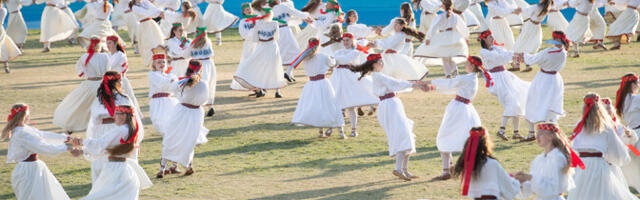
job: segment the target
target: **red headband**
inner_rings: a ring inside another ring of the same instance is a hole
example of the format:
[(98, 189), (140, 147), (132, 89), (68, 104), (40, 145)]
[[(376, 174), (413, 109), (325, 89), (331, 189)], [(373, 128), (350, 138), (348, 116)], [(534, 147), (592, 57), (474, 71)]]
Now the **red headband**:
[(621, 83), (619, 88), (616, 93), (616, 102), (615, 107), (618, 108), (622, 102), (620, 101), (622, 98), (622, 91), (626, 83), (629, 82), (638, 81), (638, 76), (634, 75), (630, 75), (626, 76), (623, 76), (621, 79)]
[(312, 48), (318, 46), (319, 44), (319, 40), (312, 40), (308, 42), (309, 47), (307, 48)]
[(137, 120), (135, 120), (135, 114), (134, 116), (135, 110), (132, 108), (130, 108), (122, 106), (116, 106), (115, 109), (116, 112), (120, 112), (125, 113), (132, 114), (134, 118), (134, 119), (131, 119), (135, 121), (135, 123), (136, 129), (134, 133), (126, 142), (124, 138), (121, 138), (120, 143), (123, 144), (129, 144), (133, 142), (137, 139), (138, 132), (139, 130), (139, 126)]
[(111, 41), (118, 42), (118, 40), (119, 40), (117, 36), (108, 36), (107, 39), (107, 41)]
[(381, 54), (371, 54), (367, 57), (367, 61), (377, 60), (382, 59), (382, 58)]
[(11, 109), (11, 113), (9, 114), (7, 118), (7, 122), (11, 121), (15, 116), (17, 114), (21, 112), (25, 112), (29, 110), (29, 109), (28, 105), (24, 105), (26, 106), (22, 106)]
[(342, 37), (345, 38), (349, 38), (354, 39), (354, 35), (350, 33), (343, 33)]
[(570, 136), (570, 140), (573, 140), (582, 130), (586, 119), (588, 114), (595, 104), (599, 102), (599, 96), (596, 96), (592, 98), (584, 98), (585, 106), (584, 113), (583, 111), (583, 116), (581, 120), (577, 126), (575, 128), (571, 137)]
[(466, 58), (470, 63), (477, 67), (481, 70), (486, 81), (485, 87), (488, 88), (493, 85), (492, 79), (489, 73), (484, 69), (482, 61), (476, 59), (470, 56)]
[(131, 108), (123, 106), (116, 106), (115, 108), (115, 112), (119, 112), (131, 114), (134, 114), (135, 110)]
[(491, 35), (492, 35), (492, 32), (489, 30), (482, 32), (480, 36), (477, 38), (480, 40), (482, 40)]
[(152, 60), (165, 59), (166, 59), (166, 55), (164, 54), (154, 54), (152, 58), (154, 59)]
[(105, 103), (105, 108), (106, 108), (110, 116), (114, 116), (115, 108), (115, 101), (113, 97), (113, 94), (111, 90), (108, 86), (108, 81), (113, 80), (117, 80), (121, 79), (121, 74), (118, 74), (114, 75), (104, 75), (103, 77), (102, 84), (104, 88), (107, 93), (111, 98), (108, 99), (109, 101), (103, 97), (102, 98), (104, 105)]
[(475, 160), (479, 144), (480, 137), (486, 135), (486, 130), (474, 130), (470, 131), (470, 136), (467, 143), (466, 150), (464, 157), (464, 168), (462, 173), (464, 177), (460, 180), (463, 187), (462, 191), (462, 195), (465, 196), (468, 194), (469, 186), (471, 180), (473, 169), (475, 165)]
[(86, 66), (95, 53), (96, 49), (95, 49), (98, 44), (100, 43), (100, 39), (98, 38), (93, 38), (90, 40), (90, 44), (87, 51), (88, 55), (85, 61), (85, 68)]
[(574, 151), (570, 146), (569, 144), (564, 138), (561, 134), (561, 131), (556, 125), (552, 124), (539, 124), (537, 127), (538, 130), (545, 130), (558, 134), (559, 137), (562, 141), (566, 148), (570, 151), (571, 159), (571, 167), (574, 168), (578, 166), (582, 169), (584, 170), (586, 167), (580, 158)]
[(570, 42), (571, 41), (567, 39), (565, 34), (564, 33), (554, 32), (553, 31), (552, 36), (555, 39), (559, 39), (563, 41), (567, 44), (566, 47), (567, 51), (568, 50)]
[(190, 69), (195, 73), (199, 72), (202, 66), (203, 65), (197, 65), (189, 64), (188, 67)]

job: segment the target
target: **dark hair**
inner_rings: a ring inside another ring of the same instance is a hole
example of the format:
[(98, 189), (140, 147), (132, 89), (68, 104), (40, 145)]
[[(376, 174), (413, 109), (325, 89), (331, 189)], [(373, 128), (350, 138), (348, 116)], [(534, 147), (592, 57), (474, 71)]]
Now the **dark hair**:
[(366, 75), (370, 72), (373, 71), (373, 65), (381, 59), (377, 59), (375, 60), (369, 60), (362, 64), (351, 68), (349, 69), (353, 72), (360, 72), (361, 74), (358, 80), (360, 80)]
[(193, 7), (189, 1), (183, 1), (182, 4), (182, 6), (186, 9), (182, 11), (185, 15), (186, 16), (190, 16), (192, 20), (196, 20), (196, 12), (192, 9)]
[(351, 9), (353, 10), (349, 10), (346, 15), (347, 15), (347, 16), (345, 20), (347, 21), (345, 21), (347, 25), (351, 24), (352, 23), (350, 19), (348, 18), (351, 16), (358, 13), (356, 12), (358, 11)]
[[(100, 85), (97, 91), (97, 96), (98, 100), (102, 105), (106, 105), (106, 101), (105, 103), (104, 100), (115, 100), (115, 96), (117, 95), (121, 95), (126, 96), (121, 91), (121, 87), (117, 87), (116, 83), (119, 83), (121, 79), (118, 79), (114, 80), (108, 80), (107, 82), (107, 86), (111, 92), (111, 94), (107, 94), (107, 92), (105, 88), (104, 89), (104, 84), (100, 84)], [(104, 74), (107, 75), (115, 75), (120, 74), (120, 72), (114, 71), (108, 71)]]
[(425, 9), (420, 6), (421, 0), (411, 0), (411, 4), (412, 3), (414, 7), (422, 9)]
[(402, 3), (400, 8), (402, 11), (402, 18), (403, 18), (408, 21), (406, 22), (411, 22), (415, 21), (414, 14), (410, 4), (407, 2), (403, 2), (405, 3)]
[(278, 1), (272, 0), (268, 5), (272, 8), (275, 6), (280, 4), (280, 2)]
[(309, 0), (307, 4), (301, 9), (301, 11), (310, 13), (314, 11), (321, 5), (322, 1), (323, 0)]
[(417, 39), (420, 41), (423, 41), (425, 37), (425, 34), (419, 31), (412, 27), (408, 26), (408, 22), (404, 19), (402, 18), (398, 18), (397, 20), (396, 18), (396, 23), (398, 23), (403, 26), (403, 27), (401, 31), (404, 33)]
[(258, 11), (262, 11), (262, 5), (268, 1), (266, 0), (255, 0), (251, 3), (251, 7), (256, 10)]
[[(474, 66), (474, 72), (478, 73), (483, 71), (481, 69), (480, 67), (482, 66), (480, 66), (472, 65)], [(476, 56), (470, 56), (472, 60), (473, 59), (481, 63), (482, 63), (482, 59), (480, 57)]]
[[(134, 141), (130, 143), (124, 144), (119, 144), (111, 148), (106, 149), (106, 151), (110, 153), (113, 156), (121, 155), (129, 153), (134, 150), (134, 146), (136, 143), (137, 138), (134, 138)], [(126, 123), (128, 126), (128, 133), (127, 138), (124, 140), (127, 141), (133, 137), (136, 133), (136, 128), (137, 130), (136, 124), (133, 117), (133, 114), (129, 113), (126, 113), (127, 116)], [(132, 107), (127, 105), (123, 105), (122, 107), (126, 107), (132, 109)]]
[[(313, 50), (309, 53), (310, 54), (305, 55), (302, 59), (305, 61), (315, 56), (316, 55), (319, 48), (320, 47), (317, 47)], [(313, 37), (308, 40), (310, 44), (313, 41), (318, 41), (318, 39), (314, 37)]]
[[(569, 48), (569, 44), (570, 45), (568, 41), (564, 40), (559, 41), (562, 42), (564, 47), (565, 48)], [(555, 34), (565, 35), (565, 38), (566, 36), (564, 32), (562, 31), (553, 31), (554, 35)]]
[[(187, 68), (185, 75), (186, 76), (187, 76), (191, 78), (185, 83), (185, 86), (192, 87), (198, 83), (200, 82), (200, 74), (194, 71), (190, 68)], [(201, 62), (197, 60), (193, 59), (189, 61), (189, 65), (202, 66)], [(184, 86), (183, 89), (184, 91)]]
[[(632, 86), (633, 84), (637, 84), (638, 80), (635, 81), (629, 81), (624, 84), (624, 86), (620, 89), (618, 89), (622, 91), (617, 92), (616, 100), (620, 102), (619, 105), (616, 105), (616, 111), (618, 115), (622, 118), (623, 116), (624, 107), (627, 96), (633, 92), (632, 90)], [(635, 76), (637, 75), (634, 73), (628, 73), (622, 77)]]
[(123, 53), (126, 53), (125, 50), (119, 41), (112, 41), (110, 42), (114, 42), (116, 47), (116, 51), (119, 51)]
[(542, 9), (538, 15), (540, 17), (544, 16), (545, 15), (549, 12), (551, 6), (554, 5), (554, 1), (552, 0), (541, 0), (539, 4), (538, 4)]
[(484, 39), (479, 39), (479, 41), (481, 45), (482, 48), (485, 49), (489, 49), (492, 45), (493, 44), (488, 44), (485, 42), (486, 38)]
[[(472, 172), (474, 180), (479, 176), (482, 168), (486, 162), (487, 162), (488, 158), (495, 159), (492, 155), (492, 144), (488, 134), (485, 134), (481, 136), (480, 135), (476, 155), (470, 155), (475, 157), (475, 161)], [(466, 155), (462, 154), (457, 161), (454, 167), (453, 174), (456, 178), (457, 177), (463, 174), (465, 163), (465, 159)], [(470, 131), (479, 131), (487, 129), (481, 126), (479, 127), (473, 127)], [(470, 142), (470, 137), (466, 141), (462, 152), (467, 152), (468, 143)]]
[(176, 36), (174, 32), (175, 31), (176, 31), (179, 26), (172, 26), (172, 28), (170, 30), (170, 34), (169, 38), (166, 39), (168, 40), (175, 37)]
[(324, 35), (329, 38), (330, 38), (330, 40), (320, 45), (323, 47), (325, 47), (333, 44), (342, 41), (342, 31), (343, 31), (340, 25), (341, 24), (332, 24), (329, 28), (329, 32), (325, 34)]
[(445, 12), (446, 12), (447, 17), (450, 17), (451, 15), (452, 5), (452, 1), (450, 0), (442, 0), (442, 4)]
[(137, 5), (135, 1), (136, 0), (130, 0), (128, 4), (130, 10), (131, 9), (132, 9), (134, 5)]

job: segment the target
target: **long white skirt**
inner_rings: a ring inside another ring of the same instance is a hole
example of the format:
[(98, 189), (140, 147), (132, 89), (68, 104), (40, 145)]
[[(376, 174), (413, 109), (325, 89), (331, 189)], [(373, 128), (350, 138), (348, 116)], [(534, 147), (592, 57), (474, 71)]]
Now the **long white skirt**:
[(40, 42), (54, 42), (67, 39), (72, 35), (77, 28), (75, 20), (70, 15), (66, 14), (63, 10), (56, 7), (49, 6), (45, 6), (41, 19), (41, 26)]
[[(636, 156), (632, 153), (630, 152), (631, 161), (625, 165), (621, 167), (624, 176), (629, 186), (634, 188), (636, 191), (640, 190), (640, 179), (637, 177), (640, 177), (640, 157)], [(640, 141), (635, 143), (635, 147), (640, 149)], [(634, 129), (635, 133), (638, 134), (640, 133), (640, 129)]]
[(512, 50), (515, 42), (514, 40), (513, 33), (511, 29), (507, 20), (503, 18), (499, 19), (494, 19), (492, 18), (488, 20), (488, 22), (489, 28), (494, 38), (497, 43), (504, 44), (504, 48), (507, 50)]
[(192, 8), (193, 10), (196, 14), (195, 20), (194, 20), (186, 27), (185, 28), (186, 33), (192, 33), (196, 32), (196, 28), (201, 26), (201, 25), (203, 21), (203, 16), (202, 12), (199, 7), (200, 6), (193, 6)]
[(194, 148), (197, 143), (204, 143), (199, 141), (204, 134), (205, 137), (209, 130), (203, 128), (204, 112), (202, 108), (194, 109), (188, 108), (180, 104), (173, 110), (173, 115), (169, 118), (169, 123), (173, 126), (167, 126), (166, 128), (167, 132), (163, 135), (162, 146), (162, 158), (179, 163), (184, 166), (188, 166), (192, 162), (194, 154)]
[(425, 65), (442, 65), (442, 58), (453, 58), (454, 62), (459, 63), (465, 62), (468, 55), (468, 46), (465, 40), (459, 32), (453, 31), (447, 31), (436, 34), (430, 41), (429, 45), (422, 43), (417, 49), (414, 56), (417, 60), (421, 62)]
[(125, 15), (124, 10), (118, 9), (117, 5), (116, 7), (112, 13), (111, 18), (111, 22), (113, 25), (114, 26), (122, 26), (126, 25)]
[(287, 86), (287, 83), (283, 76), (284, 73), (282, 65), (282, 60), (278, 59), (280, 56), (279, 46), (273, 41), (269, 41), (267, 42), (259, 42), (256, 46), (254, 53), (240, 63), (234, 76), (234, 80), (236, 81), (246, 89), (253, 90), (257, 88), (262, 89), (279, 89)]
[(477, 3), (472, 5), (467, 9), (471, 11), (478, 21), (478, 23), (480, 27), (472, 31), (472, 33), (479, 33), (489, 29), (487, 23), (480, 7), (480, 5), (481, 4)]
[(92, 102), (95, 101), (97, 90), (102, 82), (98, 81), (84, 80), (80, 85), (64, 98), (62, 102), (57, 107), (54, 112), (53, 119), (53, 123), (59, 127), (69, 131), (75, 131), (73, 132), (83, 131), (87, 128), (90, 117), (90, 110)]
[(627, 8), (620, 15), (609, 27), (609, 31), (607, 35), (608, 38), (615, 38), (619, 37), (623, 35), (627, 35), (627, 37), (632, 37), (635, 33), (638, 26), (639, 19), (639, 15), (638, 11), (633, 9)]
[(136, 37), (139, 24), (140, 24), (136, 17), (135, 16), (132, 12), (128, 12), (130, 13), (125, 13), (124, 16), (126, 24), (126, 28), (131, 42), (137, 41), (137, 37)]
[[(407, 57), (412, 57), (414, 53), (414, 49), (413, 44), (412, 42), (405, 42), (405, 44), (403, 48), (399, 53), (402, 54), (409, 56)], [(342, 46), (341, 42), (339, 45)]]
[(522, 80), (512, 73), (508, 71), (501, 71), (503, 72), (489, 73), (494, 81), (494, 85), (488, 88), (489, 93), (496, 96), (501, 104), (505, 110), (503, 116), (513, 117), (514, 116), (525, 116), (525, 109), (528, 91), (531, 83)]
[(342, 115), (341, 109), (332, 86), (330, 82), (326, 79), (321, 79), (323, 80), (311, 81), (311, 80), (306, 83), (302, 91), (293, 116), (292, 123), (297, 125), (318, 127), (321, 128), (336, 128), (344, 126), (344, 119)]
[(142, 57), (144, 66), (150, 66), (152, 61), (153, 54), (152, 49), (164, 44), (165, 35), (161, 31), (157, 23), (152, 20), (148, 20), (139, 24), (137, 30), (137, 36), (136, 36), (141, 57)]
[(418, 80), (422, 78), (428, 71), (425, 65), (411, 58), (406, 55), (398, 53), (385, 53), (381, 55), (385, 65), (381, 72), (397, 79), (406, 80)]
[(26, 40), (27, 32), (28, 30), (25, 22), (21, 12), (19, 11), (15, 13), (10, 13), (9, 16), (7, 28), (7, 33), (16, 44), (24, 44)]
[(81, 199), (85, 200), (98, 199), (138, 199), (138, 196), (141, 189), (146, 189), (152, 186), (152, 184), (145, 172), (139, 165), (136, 160), (128, 159), (124, 162), (108, 162), (104, 164), (103, 171), (97, 179), (92, 185), (92, 187), (88, 195)]
[(151, 98), (149, 101), (149, 113), (150, 119), (154, 128), (159, 135), (163, 135), (166, 131), (167, 126), (172, 124), (169, 120), (173, 110), (177, 105), (179, 103), (177, 99), (173, 97), (163, 97), (161, 98)]
[(217, 76), (215, 63), (210, 59), (206, 59), (208, 60), (200, 60), (202, 64), (202, 80), (206, 82), (209, 90), (209, 96), (208, 100), (206, 104), (209, 105), (213, 105), (215, 101), (215, 97), (217, 81)]
[(517, 53), (533, 53), (537, 52), (542, 42), (542, 32), (540, 24), (535, 24), (529, 21), (525, 22), (517, 39), (513, 48), (513, 51)]
[[(280, 51), (281, 62), (285, 65), (290, 65), (298, 56), (301, 52), (300, 48), (289, 26), (283, 26), (279, 28), (279, 38), (277, 42), (279, 47)], [(268, 58), (271, 59), (273, 58)]]
[(256, 43), (251, 41), (245, 40), (244, 39), (243, 45), (242, 56), (241, 54), (240, 62), (249, 57), (254, 51), (256, 47)]
[(379, 103), (379, 98), (373, 92), (373, 85), (371, 76), (366, 76), (359, 80), (357, 79), (360, 77), (360, 73), (353, 72), (348, 69), (340, 68), (335, 68), (330, 79), (332, 85), (336, 93), (337, 100), (339, 104), (341, 109), (371, 105), (375, 105)]
[(118, 34), (112, 29), (112, 25), (110, 21), (108, 20), (98, 20), (93, 23), (86, 25), (88, 26), (83, 26), (83, 30), (82, 31), (78, 36), (78, 41), (81, 46), (86, 49), (90, 44), (90, 39), (93, 37), (101, 38), (104, 41), (105, 38), (109, 36), (118, 36)]
[(433, 20), (436, 16), (437, 15), (433, 13), (429, 14), (425, 14), (425, 12), (421, 12), (420, 19), (419, 31), (425, 33), (427, 33), (430, 27)]
[(238, 17), (228, 12), (223, 8), (221, 4), (213, 3), (209, 3), (207, 8), (205, 11), (203, 18), (203, 22), (207, 28), (207, 32), (221, 32), (235, 24), (239, 19)]
[(525, 118), (529, 121), (535, 123), (549, 120), (552, 121), (556, 121), (558, 117), (564, 116), (565, 112), (563, 109), (563, 105), (564, 85), (562, 77), (559, 73), (555, 75), (547, 74), (539, 71), (531, 83), (528, 93), (526, 104), (526, 113)]
[(567, 33), (566, 31), (567, 39), (568, 39), (573, 42), (583, 43), (589, 40), (592, 36), (592, 34), (590, 30), (590, 25), (589, 18), (590, 17), (579, 14), (576, 11), (573, 18), (569, 24), (567, 28)]
[(188, 67), (189, 59), (183, 59), (179, 60), (174, 60), (170, 62), (170, 66), (174, 69), (171, 70), (171, 73), (175, 74), (177, 77), (181, 77), (185, 76), (186, 72)]
[(142, 112), (140, 108), (139, 104), (136, 97), (135, 98), (135, 93), (131, 84), (130, 83), (129, 79), (125, 76), (123, 76), (121, 80), (122, 80), (122, 87), (121, 87), (124, 92), (129, 98), (131, 100), (134, 107), (137, 115), (141, 118), (143, 117)]
[(413, 128), (414, 122), (407, 117), (405, 111), (404, 107), (400, 99), (396, 97), (381, 101), (378, 107), (377, 116), (379, 122), (381, 126), (385, 131), (388, 140), (389, 156), (395, 156), (398, 152), (407, 151), (407, 154), (412, 154), (416, 153), (415, 144), (415, 135), (413, 132)]
[(593, 35), (590, 39), (590, 41), (598, 41), (602, 42), (605, 36), (607, 25), (603, 17), (600, 13), (598, 9), (594, 9), (589, 13), (590, 23), (590, 30)]
[(10, 37), (9, 38), (5, 31), (3, 27), (0, 27), (0, 61), (4, 62), (12, 60), (16, 58), (21, 55), (23, 55), (21, 51)]
[(40, 160), (30, 162), (18, 162), (12, 172), (11, 179), (12, 188), (16, 198), (28, 200), (33, 199), (46, 199), (65, 200), (70, 199), (61, 185), (47, 167), (45, 163)]
[(600, 199), (623, 199), (627, 200), (638, 199), (629, 190), (627, 185), (622, 178), (621, 180), (613, 169), (603, 158), (597, 157), (583, 157), (582, 160), (586, 167), (586, 170), (576, 170), (574, 178), (576, 187), (569, 191), (568, 200)]
[(568, 22), (561, 12), (557, 11), (559, 12), (549, 12), (547, 18), (547, 24), (551, 27), (552, 31), (561, 31), (566, 32), (567, 28), (569, 23)]
[(466, 9), (462, 14), (461, 16), (464, 20), (468, 28), (471, 30), (478, 28), (480, 26), (479, 21), (470, 9)]
[(452, 100), (447, 106), (438, 133), (436, 142), (438, 150), (441, 152), (461, 152), (468, 137), (472, 127), (476, 127), (481, 125), (480, 117), (472, 104), (465, 104), (456, 100)]

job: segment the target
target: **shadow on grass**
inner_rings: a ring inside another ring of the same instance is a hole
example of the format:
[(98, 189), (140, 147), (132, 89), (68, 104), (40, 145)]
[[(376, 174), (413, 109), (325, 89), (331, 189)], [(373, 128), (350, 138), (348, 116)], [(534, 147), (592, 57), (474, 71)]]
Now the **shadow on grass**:
[(67, 194), (70, 198), (77, 198), (86, 196), (89, 192), (91, 188), (91, 184), (89, 182), (88, 184), (84, 184), (68, 186), (63, 186), (64, 189)]
[(597, 66), (587, 67), (583, 69), (588, 71), (593, 70), (599, 70), (608, 69), (621, 68), (636, 67), (639, 65), (635, 64), (630, 64), (626, 65), (609, 65)]
[(69, 85), (76, 85), (81, 84), (79, 83), (83, 81), (83, 79), (77, 79), (73, 80), (54, 81), (46, 82), (37, 82), (18, 84), (12, 84), (8, 87), (0, 87), (1, 88), (7, 88), (15, 90), (36, 89), (40, 89), (46, 87), (53, 87)]
[(586, 81), (570, 82), (566, 82), (565, 85), (570, 86), (579, 86), (583, 88), (595, 88), (608, 87), (612, 86), (619, 85), (619, 78), (610, 78), (610, 79), (590, 80)]
[[(298, 199), (313, 199), (317, 198), (322, 199), (385, 199), (390, 197), (390, 195), (386, 193), (394, 189), (419, 184), (424, 184), (424, 182), (407, 182), (403, 184), (393, 184), (398, 182), (395, 179), (393, 180), (389, 180), (366, 183), (357, 185), (336, 187), (321, 189), (309, 190), (275, 195), (266, 197), (255, 198), (252, 200), (266, 200), (275, 199), (279, 200)], [(388, 184), (392, 184), (382, 188), (360, 191), (352, 191), (356, 190), (383, 185), (387, 185)]]

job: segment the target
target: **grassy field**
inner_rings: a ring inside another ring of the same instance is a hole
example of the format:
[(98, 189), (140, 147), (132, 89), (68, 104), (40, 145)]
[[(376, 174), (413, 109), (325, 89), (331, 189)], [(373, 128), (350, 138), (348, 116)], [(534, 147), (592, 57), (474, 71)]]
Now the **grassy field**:
[[(189, 177), (171, 175), (162, 179), (154, 179), (159, 165), (162, 138), (153, 131), (148, 115), (148, 97), (147, 66), (142, 66), (140, 57), (128, 48), (130, 69), (128, 75), (145, 116), (146, 137), (141, 146), (140, 163), (152, 180), (155, 186), (140, 193), (142, 199), (460, 199), (459, 180), (440, 182), (428, 182), (430, 178), (441, 174), (441, 162), (435, 143), (436, 134), (446, 105), (454, 96), (419, 91), (399, 95), (405, 106), (408, 117), (415, 121), (417, 153), (410, 161), (410, 171), (424, 178), (406, 182), (398, 179), (391, 174), (395, 161), (389, 157), (385, 133), (373, 115), (359, 118), (359, 137), (342, 140), (335, 136), (327, 139), (318, 139), (315, 128), (291, 126), (290, 122), (301, 90), (307, 80), (302, 70), (295, 71), (299, 81), (283, 89), (284, 99), (275, 99), (272, 92), (259, 99), (247, 97), (247, 93), (228, 90), (242, 50), (242, 40), (234, 29), (223, 33), (224, 45), (215, 47), (215, 59), (218, 75), (216, 99), (216, 116), (205, 119), (205, 126), (211, 130), (208, 143), (196, 147), (194, 162), (195, 174)], [(12, 62), (12, 74), (0, 73), (0, 116), (6, 116), (12, 103), (21, 102), (31, 104), (34, 127), (49, 131), (63, 131), (51, 123), (53, 111), (63, 98), (81, 82), (75, 72), (75, 63), (84, 51), (78, 46), (70, 46), (65, 42), (54, 43), (50, 53), (40, 54), (39, 31), (30, 31), (25, 50), (25, 55)], [(621, 77), (624, 73), (640, 69), (640, 44), (634, 42), (618, 51), (593, 50), (588, 46), (580, 59), (569, 58), (565, 69), (561, 72), (565, 82), (565, 109), (568, 115), (560, 120), (564, 132), (569, 132), (581, 114), (582, 96), (588, 92), (596, 92), (603, 96), (614, 97)], [(480, 115), (484, 126), (489, 128), (496, 146), (495, 155), (509, 172), (528, 171), (530, 161), (542, 150), (532, 143), (501, 142), (495, 136), (503, 110), (496, 98), (482, 86), (473, 103)], [(42, 158), (73, 199), (84, 197), (91, 188), (90, 163), (82, 158), (74, 158), (67, 153), (54, 157), (46, 156)], [(0, 167), (0, 199), (15, 199), (11, 188), (10, 177), (15, 164), (5, 164)], [(443, 77), (442, 67), (432, 66), (429, 79)], [(8, 142), (0, 142), (0, 161), (6, 160)], [(535, 73), (516, 73), (524, 80), (532, 80)], [(469, 49), (476, 55), (480, 47), (474, 39)], [(521, 132), (526, 133), (526, 124), (521, 122)], [(544, 28), (545, 38), (549, 37), (549, 31)], [(506, 129), (511, 136), (512, 130), (510, 126)]]

